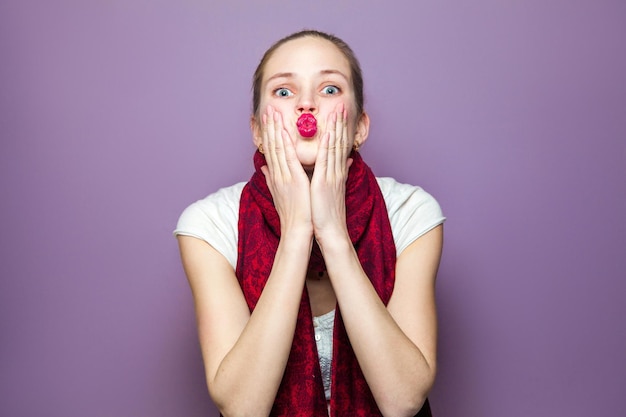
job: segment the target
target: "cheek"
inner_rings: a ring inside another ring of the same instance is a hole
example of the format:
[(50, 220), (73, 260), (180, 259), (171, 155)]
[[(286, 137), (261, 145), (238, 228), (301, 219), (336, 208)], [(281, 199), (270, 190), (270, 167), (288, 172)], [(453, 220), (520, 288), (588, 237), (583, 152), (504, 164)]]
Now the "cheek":
[(359, 120), (360, 115), (357, 115), (356, 105), (354, 101), (355, 100), (344, 100), (344, 105), (347, 111), (348, 115), (348, 123), (349, 131), (354, 132), (354, 130), (357, 124), (358, 118)]
[(286, 99), (273, 96), (269, 96), (261, 101), (260, 111), (263, 113), (267, 111), (268, 104), (270, 105), (276, 110), (282, 113), (283, 117), (287, 117), (289, 114), (293, 113), (293, 104), (291, 100), (286, 100)]
[(261, 93), (259, 109), (260, 112), (264, 112), (267, 110), (267, 106), (271, 104), (274, 108), (275, 107), (281, 102), (281, 99), (270, 92), (264, 92), (262, 95)]
[(268, 104), (271, 104), (267, 97), (263, 96), (260, 101), (259, 105), (259, 109), (258, 109), (260, 114), (266, 113)]

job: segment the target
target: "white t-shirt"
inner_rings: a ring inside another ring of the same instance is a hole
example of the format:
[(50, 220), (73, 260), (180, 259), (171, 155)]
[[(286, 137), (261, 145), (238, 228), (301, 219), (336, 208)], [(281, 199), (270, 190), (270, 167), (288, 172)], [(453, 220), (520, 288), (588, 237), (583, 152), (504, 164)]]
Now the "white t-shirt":
[[(242, 190), (246, 183), (242, 182), (229, 187), (223, 188), (199, 201), (194, 202), (184, 210), (179, 219), (174, 234), (196, 237), (207, 242), (227, 259), (235, 270), (237, 261), (239, 204)], [(400, 183), (391, 178), (376, 178), (385, 201), (390, 221), (395, 244), (398, 255), (415, 240), (438, 225), (445, 221), (440, 206), (434, 198), (420, 187)]]
[[(191, 236), (206, 241), (226, 258), (235, 270), (237, 261), (239, 202), (245, 181), (229, 187), (223, 188), (201, 200), (197, 201), (186, 208), (180, 217), (174, 234)], [(415, 240), (441, 223), (445, 220), (439, 205), (431, 195), (419, 187), (399, 183), (391, 178), (377, 178), (387, 209), (398, 255)], [(331, 387), (332, 338), (334, 317), (334, 310), (324, 315), (314, 318), (315, 336), (326, 399), (330, 401)]]

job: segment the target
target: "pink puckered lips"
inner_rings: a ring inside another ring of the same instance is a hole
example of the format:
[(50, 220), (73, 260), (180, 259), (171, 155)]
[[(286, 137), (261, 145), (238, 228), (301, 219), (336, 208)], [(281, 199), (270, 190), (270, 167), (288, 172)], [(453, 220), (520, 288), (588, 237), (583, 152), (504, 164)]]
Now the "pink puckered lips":
[(306, 137), (311, 137), (315, 135), (317, 131), (317, 122), (315, 118), (312, 114), (308, 113), (304, 113), (298, 118), (297, 123), (297, 127), (299, 132), (301, 136)]

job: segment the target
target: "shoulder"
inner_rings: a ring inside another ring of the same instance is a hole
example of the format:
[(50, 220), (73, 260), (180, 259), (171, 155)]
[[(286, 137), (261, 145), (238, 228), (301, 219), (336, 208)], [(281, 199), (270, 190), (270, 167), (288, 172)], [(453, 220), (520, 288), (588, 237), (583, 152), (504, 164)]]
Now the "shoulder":
[(401, 183), (392, 178), (386, 177), (379, 177), (377, 181), (381, 190), (387, 208), (398, 255), (415, 240), (435, 227), (443, 223), (446, 219), (439, 204), (435, 198), (421, 187), (413, 185)]
[(387, 207), (390, 216), (407, 214), (412, 213), (419, 213), (424, 216), (428, 215), (438, 217), (443, 217), (441, 207), (435, 198), (421, 187), (409, 184), (401, 183), (390, 177), (379, 177), (377, 180)]
[(189, 205), (182, 213), (179, 218), (174, 232), (175, 236), (183, 235), (197, 238), (205, 241), (221, 253), (234, 265), (236, 261), (237, 240), (238, 234), (237, 225), (239, 214), (239, 204), (242, 191), (246, 183), (242, 182), (231, 186), (223, 188)]
[(229, 187), (223, 188), (191, 204), (184, 210), (179, 218), (174, 234), (181, 234), (206, 222), (213, 221), (221, 222), (230, 218), (230, 214), (235, 214), (235, 219), (238, 219), (239, 202), (242, 190), (246, 183), (242, 182)]

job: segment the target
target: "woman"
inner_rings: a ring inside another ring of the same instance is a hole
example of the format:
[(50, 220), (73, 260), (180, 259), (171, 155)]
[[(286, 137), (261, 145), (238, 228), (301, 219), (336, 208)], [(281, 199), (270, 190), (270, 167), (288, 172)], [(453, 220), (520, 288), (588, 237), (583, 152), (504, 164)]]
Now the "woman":
[(358, 153), (368, 137), (370, 119), (363, 109), (363, 82), (358, 62), (347, 44), (331, 35), (315, 31), (301, 31), (279, 41), (266, 52), (254, 75), (251, 132), (258, 150), (253, 157), (256, 170), (250, 181), (225, 188), (186, 208), (176, 228), (184, 268), (194, 295), (200, 340), (210, 396), (224, 416), (252, 415), (257, 416), (422, 416), (431, 415), (426, 397), (434, 382), (436, 367), (436, 319), (434, 285), (442, 248), (443, 217), (436, 201), (421, 188), (397, 183), (389, 178), (375, 178)]

